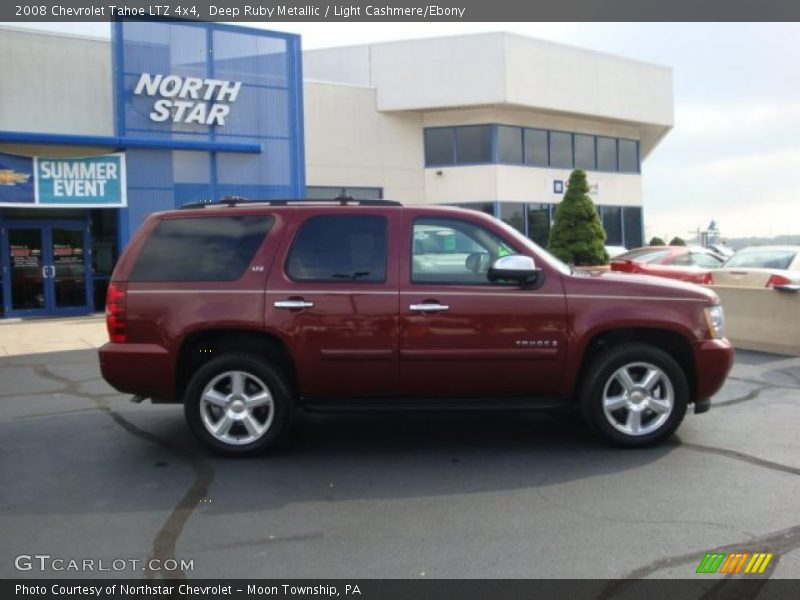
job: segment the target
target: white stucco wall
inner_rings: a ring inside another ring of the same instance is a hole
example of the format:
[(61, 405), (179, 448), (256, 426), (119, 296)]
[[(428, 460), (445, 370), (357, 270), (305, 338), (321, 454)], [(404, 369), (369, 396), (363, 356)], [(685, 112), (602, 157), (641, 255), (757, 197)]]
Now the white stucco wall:
[(114, 135), (111, 56), (109, 41), (48, 33), (44, 34), (0, 27), (0, 55), (3, 61), (0, 100), (0, 130), (88, 135)]
[(355, 186), (380, 187), (384, 189), (384, 197), (404, 202), (416, 203), (424, 201), (424, 164), (421, 114), (382, 113), (376, 110), (375, 90), (371, 88), (306, 81), (304, 85), (307, 186)]

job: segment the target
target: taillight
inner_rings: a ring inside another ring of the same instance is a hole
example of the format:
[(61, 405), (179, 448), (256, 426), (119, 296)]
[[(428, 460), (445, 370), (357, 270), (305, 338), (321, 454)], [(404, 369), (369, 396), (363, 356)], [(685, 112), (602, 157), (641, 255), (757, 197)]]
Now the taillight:
[(106, 321), (108, 334), (111, 342), (118, 343), (127, 343), (126, 312), (126, 284), (122, 283), (110, 283), (107, 290), (106, 311)]
[(791, 279), (785, 277), (777, 274), (772, 274), (769, 278), (766, 284), (766, 287), (769, 288), (780, 285), (787, 285), (792, 283)]
[(712, 278), (712, 274), (709, 272), (707, 272), (702, 274), (702, 278), (701, 283), (705, 285), (711, 285), (713, 280)]

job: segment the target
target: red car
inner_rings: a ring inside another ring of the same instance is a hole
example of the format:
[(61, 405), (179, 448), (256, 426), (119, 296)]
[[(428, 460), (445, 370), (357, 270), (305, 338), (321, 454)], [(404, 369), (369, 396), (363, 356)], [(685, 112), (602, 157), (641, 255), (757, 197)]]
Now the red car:
[(111, 341), (98, 351), (103, 377), (118, 390), (161, 403), (182, 403), (190, 429), (211, 449), (227, 455), (247, 455), (273, 446), (284, 432), (294, 411), (471, 409), (524, 410), (559, 407), (576, 407), (598, 434), (619, 445), (644, 446), (663, 440), (677, 428), (691, 403), (696, 413), (707, 411), (733, 363), (733, 349), (724, 336), (724, 317), (717, 295), (711, 290), (678, 282), (609, 273), (594, 278), (575, 272), (502, 222), (477, 212), (445, 207), (406, 207), (386, 201), (222, 202), (151, 215), (136, 233), (116, 266), (108, 293), (107, 323)]
[(680, 246), (649, 246), (632, 250), (626, 253), (614, 257), (610, 262), (610, 267), (612, 271), (644, 274), (670, 278), (700, 284), (710, 284), (712, 280), (711, 270), (719, 268), (725, 260), (712, 252), (703, 248)]

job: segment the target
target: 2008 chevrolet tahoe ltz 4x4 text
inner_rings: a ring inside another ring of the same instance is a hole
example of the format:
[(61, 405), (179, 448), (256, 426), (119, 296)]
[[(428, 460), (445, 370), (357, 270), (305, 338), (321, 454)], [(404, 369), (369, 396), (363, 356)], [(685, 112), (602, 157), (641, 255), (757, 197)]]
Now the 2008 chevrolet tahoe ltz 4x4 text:
[(623, 446), (645, 446), (665, 439), (679, 426), (689, 405), (705, 413), (733, 363), (733, 349), (724, 336), (723, 312), (715, 292), (692, 284), (626, 274), (587, 276), (573, 271), (504, 223), (477, 212), (445, 207), (405, 207), (386, 201), (221, 202), (151, 215), (134, 236), (115, 269), (108, 292), (107, 321), (111, 341), (99, 350), (103, 377), (117, 390), (164, 403), (183, 403), (190, 428), (208, 447), (228, 455), (249, 455), (272, 446), (286, 430), (294, 410), (476, 408), (519, 410), (574, 404), (598, 435)]

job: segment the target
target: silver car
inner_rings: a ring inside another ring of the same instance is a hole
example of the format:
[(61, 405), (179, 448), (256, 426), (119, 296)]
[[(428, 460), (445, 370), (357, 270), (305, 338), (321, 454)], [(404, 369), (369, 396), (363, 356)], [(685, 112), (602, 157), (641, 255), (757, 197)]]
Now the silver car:
[(713, 285), (768, 288), (800, 285), (800, 246), (790, 246), (758, 246), (743, 248), (726, 261), (721, 267), (712, 273)]

